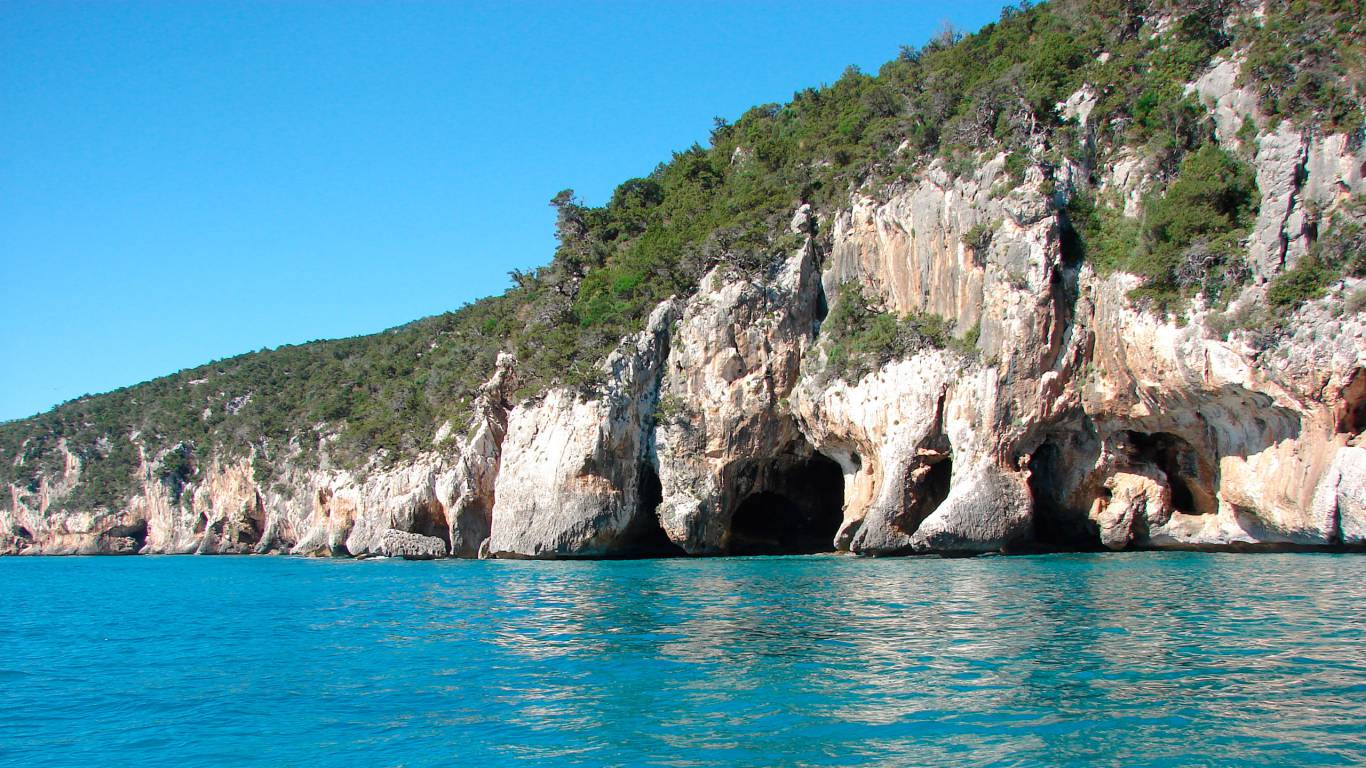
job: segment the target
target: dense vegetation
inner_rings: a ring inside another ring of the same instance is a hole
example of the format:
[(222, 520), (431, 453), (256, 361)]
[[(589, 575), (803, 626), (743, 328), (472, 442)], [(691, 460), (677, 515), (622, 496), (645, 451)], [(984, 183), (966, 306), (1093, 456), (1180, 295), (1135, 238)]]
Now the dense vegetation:
[(892, 360), (905, 358), (917, 351), (928, 348), (942, 349), (951, 347), (966, 355), (974, 355), (980, 328), (969, 329), (960, 339), (953, 336), (953, 323), (940, 316), (928, 313), (911, 313), (899, 316), (882, 308), (876, 300), (867, 295), (859, 282), (850, 282), (841, 286), (838, 296), (822, 327), (822, 335), (827, 338), (826, 373), (829, 377), (855, 381)]
[[(1056, 0), (1048, 5), (1007, 7), (998, 21), (967, 37), (948, 29), (921, 48), (906, 48), (874, 76), (850, 67), (833, 84), (799, 91), (788, 103), (757, 106), (732, 123), (718, 118), (707, 146), (690, 146), (642, 177), (625, 181), (601, 207), (583, 205), (568, 189), (554, 197), (559, 245), (546, 267), (512, 274), (514, 286), (502, 295), (373, 336), (284, 347), (217, 362), (105, 395), (84, 397), (29, 419), (0, 425), (0, 480), (29, 484), (60, 461), (59, 439), (84, 460), (84, 475), (70, 506), (112, 505), (129, 493), (141, 445), (152, 459), (165, 452), (155, 475), (178, 493), (210, 456), (256, 453), (263, 478), (287, 454), (313, 462), (323, 441), (330, 460), (351, 465), (402, 458), (428, 446), (443, 421), (462, 429), (476, 393), (502, 348), (517, 353), (523, 397), (556, 385), (594, 387), (598, 361), (663, 298), (694, 292), (701, 276), (718, 267), (740, 274), (759, 274), (801, 242), (783, 226), (798, 203), (811, 203), (822, 221), (857, 188), (876, 195), (940, 159), (952, 173), (968, 173), (985, 157), (1003, 153), (1016, 182), (1031, 164), (1050, 174), (1065, 161), (1096, 169), (1107, 152), (1124, 145), (1151, 156), (1168, 187), (1147, 200), (1143, 220), (1129, 220), (1082, 188), (1071, 211), (1081, 252), (1101, 269), (1127, 269), (1146, 277), (1145, 295), (1164, 308), (1193, 293), (1217, 294), (1237, 279), (1236, 243), (1255, 200), (1245, 165), (1211, 146), (1206, 111), (1182, 90), (1217, 54), (1235, 47), (1249, 54), (1248, 80), (1272, 106), (1268, 114), (1334, 129), (1361, 125), (1361, 3), (1271, 0), (1265, 23), (1223, 24), (1234, 5), (1230, 0)], [(917, 345), (949, 343), (949, 328), (933, 317), (892, 318), (851, 289), (826, 322), (835, 369), (850, 375)], [(1096, 94), (1094, 141), (1084, 142), (1057, 105), (1086, 83)], [(967, 235), (985, 243), (986, 227)]]
[(1068, 206), (1072, 224), (1080, 230), (1085, 255), (1100, 273), (1121, 270), (1145, 277), (1144, 285), (1132, 293), (1135, 299), (1149, 302), (1164, 311), (1178, 308), (1183, 300), (1197, 293), (1214, 302), (1225, 296), (1228, 288), (1242, 284), (1249, 272), (1242, 258), (1243, 242), (1255, 216), (1259, 198), (1253, 169), (1216, 145), (1207, 143), (1183, 158), (1176, 175), (1163, 193), (1153, 193), (1144, 201), (1141, 218), (1127, 218), (1113, 206), (1097, 208), (1088, 196), (1076, 195)]
[(1271, 0), (1266, 15), (1259, 23), (1245, 20), (1242, 32), (1250, 41), (1246, 51), (1245, 77), (1257, 90), (1262, 110), (1275, 118), (1290, 118), (1302, 123), (1322, 123), (1327, 129), (1344, 133), (1359, 133), (1364, 126), (1362, 102), (1366, 87), (1366, 3), (1361, 0)]

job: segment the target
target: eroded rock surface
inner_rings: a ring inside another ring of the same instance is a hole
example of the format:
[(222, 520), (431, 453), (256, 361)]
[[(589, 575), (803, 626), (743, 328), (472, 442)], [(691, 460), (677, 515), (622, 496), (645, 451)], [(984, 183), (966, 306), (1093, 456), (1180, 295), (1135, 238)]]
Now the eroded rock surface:
[(655, 437), (663, 499), (657, 514), (670, 539), (691, 554), (719, 554), (730, 547), (731, 519), (748, 496), (766, 491), (790, 500), (788, 473), (800, 470), (813, 451), (798, 428), (787, 398), (798, 379), (803, 354), (813, 335), (819, 288), (814, 249), (810, 241), (761, 280), (732, 279), (720, 268), (703, 279), (703, 289), (684, 306), (664, 372), (661, 399), (668, 406), (658, 420)]
[(443, 539), (394, 529), (389, 529), (379, 536), (379, 544), (376, 550), (377, 554), (389, 557), (398, 557), (414, 560), (425, 560), (445, 557), (448, 553), (448, 545)]
[(657, 404), (661, 362), (667, 353), (675, 311), (671, 302), (656, 308), (642, 334), (625, 342), (604, 364), (605, 385), (590, 393), (558, 388), (540, 399), (519, 405), (510, 413), (501, 469), (497, 475), (494, 514), (488, 553), (495, 557), (585, 557), (651, 553), (658, 540), (647, 540), (656, 528), (653, 505), (642, 501), (658, 492), (650, 489), (654, 472), (650, 450), (650, 429)]
[[(564, 558), (736, 554), (836, 550), (870, 555), (983, 552), (1032, 548), (1243, 548), (1366, 545), (1366, 320), (1348, 299), (1366, 285), (1349, 277), (1297, 310), (1280, 334), (1245, 328), (1213, 333), (1219, 313), (1198, 303), (1183, 317), (1160, 317), (1129, 298), (1139, 279), (1122, 273), (1100, 276), (1068, 247), (1067, 197), (1083, 177), (1133, 215), (1161, 175), (1141, 153), (1120, 148), (1099, 167), (1030, 165), (1021, 180), (1006, 173), (1006, 156), (986, 157), (968, 176), (956, 176), (935, 160), (909, 180), (855, 194), (840, 211), (818, 218), (807, 205), (796, 210), (788, 234), (796, 245), (758, 273), (716, 266), (693, 295), (667, 301), (603, 363), (601, 384), (517, 400), (516, 360), (503, 354), (480, 393), (471, 424), (443, 426), (430, 450), (397, 465), (380, 460), (349, 471), (330, 467), (323, 435), (316, 464), (273, 456), (274, 475), (260, 478), (256, 453), (213, 459), (178, 474), (178, 448), (150, 456), (137, 434), (126, 436), (140, 451), (136, 492), (125, 500), (77, 501), (82, 462), (62, 445), (66, 463), (25, 486), (12, 486), (0, 513), (0, 553), (213, 553)], [(1286, 120), (1264, 126), (1254, 94), (1238, 85), (1238, 60), (1219, 60), (1188, 87), (1210, 111), (1220, 143), (1252, 159), (1262, 199), (1245, 247), (1253, 278), (1229, 313), (1264, 302), (1266, 284), (1311, 252), (1321, 227), (1365, 190), (1366, 150), (1348, 136), (1316, 134)], [(892, 314), (929, 313), (950, 321), (956, 344), (920, 347), (851, 381), (830, 368), (827, 309), (854, 285)], [(1059, 106), (1088, 148), (1095, 95), (1088, 86)]]

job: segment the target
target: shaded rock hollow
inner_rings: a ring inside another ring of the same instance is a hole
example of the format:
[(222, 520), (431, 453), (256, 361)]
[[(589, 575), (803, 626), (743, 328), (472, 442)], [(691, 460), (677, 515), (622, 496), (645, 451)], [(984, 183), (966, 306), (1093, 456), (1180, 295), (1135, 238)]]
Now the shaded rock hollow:
[[(969, 175), (952, 175), (940, 160), (882, 190), (857, 192), (832, 216), (796, 209), (789, 230), (794, 246), (762, 274), (716, 266), (694, 293), (665, 302), (601, 364), (602, 384), (517, 397), (517, 360), (503, 354), (479, 396), (473, 421), (411, 462), (344, 470), (287, 461), (275, 483), (257, 482), (253, 456), (207, 462), (195, 482), (172, 488), (153, 470), (165, 458), (142, 450), (137, 492), (114, 507), (72, 511), (55, 505), (82, 481), (81, 460), (68, 450), (64, 466), (28, 486), (13, 485), (0, 512), (0, 549), (9, 553), (289, 553), (318, 556), (574, 558), (840, 551), (869, 555), (991, 552), (1035, 548), (1255, 548), (1366, 545), (1366, 362), (1366, 319), (1339, 307), (1362, 283), (1350, 277), (1298, 310), (1290, 333), (1256, 344), (1246, 333), (1210, 334), (1204, 321), (1216, 311), (1198, 303), (1182, 316), (1160, 317), (1130, 299), (1139, 278), (1119, 272), (1102, 276), (1068, 252), (1066, 200), (1075, 179), (1091, 174), (1122, 200), (1139, 201), (1158, 173), (1149, 160), (1129, 154), (1101, 168), (1029, 166), (1015, 182), (1003, 154), (985, 157)], [(1311, 253), (1317, 223), (1365, 192), (1366, 151), (1350, 137), (1307, 130), (1286, 119), (1251, 141), (1260, 197), (1256, 223), (1244, 244), (1255, 278), (1239, 302), (1258, 302), (1270, 280)], [(892, 313), (930, 313), (949, 321), (961, 345), (923, 346), (849, 381), (830, 368), (826, 312), (853, 286)], [(1235, 116), (1255, 109), (1255, 97), (1238, 86), (1236, 61), (1219, 61), (1191, 85), (1213, 116), (1220, 143), (1240, 147)], [(1068, 100), (1087, 142), (1086, 89)]]

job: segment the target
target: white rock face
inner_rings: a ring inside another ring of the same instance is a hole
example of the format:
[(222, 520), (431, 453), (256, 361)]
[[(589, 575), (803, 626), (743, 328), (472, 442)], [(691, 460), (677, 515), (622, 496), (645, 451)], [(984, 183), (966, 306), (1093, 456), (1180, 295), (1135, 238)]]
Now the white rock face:
[(515, 369), (516, 361), (509, 353), (499, 354), (494, 375), (483, 386), (475, 406), (476, 416), (474, 426), (453, 465), (454, 471), (436, 478), (435, 489), (437, 498), (447, 500), (452, 555), (474, 558), (491, 533), (496, 482), (501, 464), (502, 446), (506, 435), (512, 396), (517, 387)]
[(552, 390), (542, 399), (517, 406), (510, 415), (501, 468), (497, 476), (492, 531), (487, 551), (493, 557), (581, 557), (632, 554), (642, 543), (634, 536), (637, 526), (649, 532), (658, 528), (653, 511), (641, 505), (642, 475), (655, 473), (649, 453), (649, 432), (658, 396), (660, 364), (667, 351), (675, 310), (670, 302), (655, 309), (644, 332), (623, 344), (606, 362), (607, 384), (592, 396), (565, 389)]
[(425, 560), (445, 557), (448, 553), (446, 542), (442, 539), (393, 529), (389, 529), (381, 535), (379, 541), (378, 554), (388, 557), (399, 557), (412, 560)]
[(741, 501), (754, 492), (797, 481), (801, 463), (813, 453), (803, 441), (786, 399), (796, 383), (804, 351), (813, 334), (819, 287), (810, 241), (759, 281), (729, 278), (720, 268), (702, 279), (702, 289), (684, 306), (665, 367), (661, 389), (663, 402), (678, 405), (660, 418), (655, 435), (663, 500), (659, 509), (659, 519), (669, 539), (691, 554), (716, 554), (730, 546), (730, 521)]
[[(938, 166), (931, 167), (928, 179), (881, 204), (866, 198), (856, 198), (850, 211), (834, 222), (834, 245), (824, 277), (824, 290), (829, 297), (837, 294), (840, 285), (854, 280), (872, 287), (886, 301), (888, 309), (900, 313), (922, 310), (954, 320), (965, 329), (978, 322), (982, 307), (985, 272), (977, 263), (987, 258), (962, 241), (965, 234), (976, 225), (998, 229), (1010, 213), (1004, 203), (991, 199), (989, 191), (1000, 179), (1004, 161), (1003, 156), (985, 164), (974, 179), (962, 184), (952, 184)], [(1021, 263), (1014, 265), (1022, 275), (1028, 266)]]
[[(603, 365), (603, 384), (587, 390), (558, 389), (515, 403), (516, 360), (502, 355), (479, 396), (472, 424), (443, 426), (428, 452), (395, 466), (379, 463), (349, 471), (276, 461), (271, 479), (257, 478), (257, 456), (209, 457), (186, 484), (167, 478), (168, 454), (148, 455), (137, 435), (126, 436), (141, 452), (134, 494), (108, 508), (74, 503), (83, 470), (75, 454), (31, 487), (12, 487), (0, 515), (0, 553), (215, 553), (566, 558), (834, 549), (869, 555), (988, 552), (1041, 546), (1227, 548), (1366, 545), (1366, 316), (1343, 309), (1366, 282), (1350, 279), (1298, 310), (1280, 336), (1239, 329), (1217, 339), (1205, 329), (1212, 312), (1199, 306), (1179, 322), (1137, 309), (1127, 296), (1139, 281), (1131, 275), (1099, 276), (1064, 249), (1066, 195), (1087, 175), (1135, 215), (1159, 172), (1137, 151), (1121, 149), (1096, 168), (1031, 166), (1018, 184), (1005, 173), (1005, 156), (987, 158), (970, 178), (954, 178), (936, 161), (911, 182), (852, 196), (847, 207), (820, 222), (802, 205), (790, 227), (804, 242), (760, 275), (715, 268), (693, 296), (666, 302)], [(1256, 282), (1238, 302), (1256, 306), (1270, 281), (1302, 257), (1333, 215), (1366, 190), (1366, 151), (1339, 135), (1318, 136), (1284, 121), (1242, 146), (1244, 120), (1262, 121), (1253, 93), (1237, 86), (1238, 61), (1220, 61), (1188, 88), (1211, 110), (1219, 142), (1252, 157), (1262, 198), (1246, 252)], [(926, 346), (850, 382), (835, 378), (826, 361), (825, 314), (852, 282), (890, 313), (931, 313), (950, 321), (958, 343), (945, 350)], [(1088, 143), (1094, 92), (1084, 87), (1061, 105)]]
[(500, 354), (493, 374), (481, 388), (466, 439), (444, 447), (440, 445), (407, 464), (355, 476), (347, 472), (315, 470), (290, 479), (286, 486), (310, 489), (305, 499), (268, 497), (267, 508), (276, 512), (267, 518), (268, 534), (258, 548), (287, 545), (293, 553), (327, 556), (341, 554), (382, 554), (383, 538), (390, 529), (441, 540), (448, 554), (473, 558), (489, 534), (494, 503), (494, 483), (499, 468), (511, 394), (517, 388), (514, 357)]
[(1250, 88), (1237, 87), (1241, 64), (1238, 60), (1218, 59), (1212, 67), (1187, 88), (1188, 92), (1196, 92), (1209, 111), (1215, 124), (1216, 138), (1226, 146), (1237, 143), (1237, 135), (1247, 119), (1255, 121), (1261, 118), (1256, 95)]
[(476, 417), (465, 441), (429, 451), (410, 463), (353, 472), (318, 468), (302, 469), (286, 461), (273, 483), (256, 478), (254, 455), (228, 462), (212, 461), (200, 471), (198, 480), (178, 489), (170, 488), (158, 473), (166, 456), (143, 456), (137, 475), (139, 490), (119, 513), (103, 509), (70, 512), (55, 506), (79, 483), (80, 462), (70, 453), (65, 473), (43, 481), (36, 492), (11, 487), (12, 506), (0, 510), (0, 530), (9, 531), (7, 550), (12, 553), (51, 554), (143, 553), (160, 554), (234, 554), (280, 552), (319, 556), (382, 554), (384, 537), (395, 530), (441, 543), (442, 553), (473, 557), (490, 530), (494, 486), (510, 393), (516, 388), (513, 358), (504, 355), (476, 403)]
[(130, 500), (128, 509), (116, 512), (104, 507), (69, 510), (61, 504), (80, 484), (82, 472), (81, 460), (60, 440), (57, 447), (63, 458), (63, 465), (57, 473), (40, 476), (36, 489), (10, 485), (10, 507), (0, 510), (0, 554), (138, 554), (147, 535), (146, 513)]
[[(1254, 154), (1257, 179), (1262, 198), (1252, 237), (1248, 246), (1248, 260), (1258, 278), (1268, 281), (1285, 267), (1292, 266), (1308, 252), (1318, 223), (1314, 211), (1328, 211), (1346, 197), (1364, 192), (1362, 177), (1366, 163), (1366, 145), (1351, 149), (1347, 135), (1312, 136), (1291, 121), (1282, 121), (1271, 131), (1264, 130), (1266, 121), (1258, 107), (1256, 94), (1249, 88), (1237, 86), (1241, 63), (1237, 60), (1219, 60), (1186, 90), (1196, 93), (1214, 120), (1217, 140), (1228, 150)], [(1263, 128), (1247, 148), (1238, 134), (1246, 121)]]
[(1258, 277), (1269, 279), (1293, 262), (1304, 251), (1300, 236), (1303, 226), (1303, 214), (1298, 205), (1301, 183), (1300, 174), (1308, 159), (1308, 141), (1289, 121), (1283, 121), (1274, 132), (1263, 135), (1258, 143), (1256, 160), (1257, 184), (1263, 195), (1248, 250), (1248, 259)]

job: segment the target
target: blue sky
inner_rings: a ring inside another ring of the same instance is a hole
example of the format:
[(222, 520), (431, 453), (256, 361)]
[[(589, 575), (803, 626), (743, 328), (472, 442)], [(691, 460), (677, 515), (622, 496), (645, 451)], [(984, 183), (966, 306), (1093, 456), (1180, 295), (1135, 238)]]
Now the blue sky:
[(551, 197), (566, 186), (598, 205), (626, 178), (645, 174), (672, 152), (706, 140), (714, 115), (733, 119), (753, 104), (787, 100), (797, 89), (835, 80), (849, 63), (873, 72), (904, 44), (923, 44), (946, 22), (971, 30), (998, 17), (1002, 2), (517, 3), (78, 3), (9, 1), (0, 5), (0, 359), (0, 420), (26, 416), (82, 394), (100, 392), (261, 347), (380, 331), (505, 289), (508, 270), (546, 263), (553, 249)]

